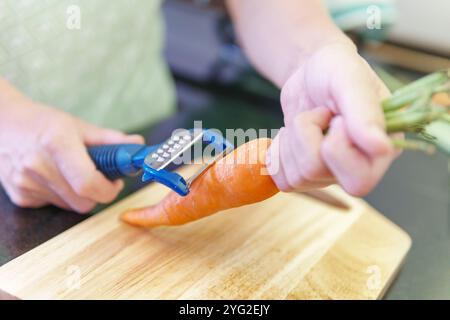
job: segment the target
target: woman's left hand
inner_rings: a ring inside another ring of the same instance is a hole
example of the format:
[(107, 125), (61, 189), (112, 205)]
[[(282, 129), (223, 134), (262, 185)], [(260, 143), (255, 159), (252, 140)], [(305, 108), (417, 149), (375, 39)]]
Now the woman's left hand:
[(357, 52), (352, 43), (333, 43), (318, 49), (297, 69), (293, 72), (282, 88), (281, 101), (284, 113), (285, 125), (275, 139), (268, 156), (268, 169), (279, 189), (283, 191), (304, 191), (308, 189), (324, 187), (337, 181), (349, 193), (358, 196), (364, 196), (373, 189), (380, 180), (397, 155), (385, 131), (384, 115), (379, 103), (390, 95), (389, 91), (363, 58)]

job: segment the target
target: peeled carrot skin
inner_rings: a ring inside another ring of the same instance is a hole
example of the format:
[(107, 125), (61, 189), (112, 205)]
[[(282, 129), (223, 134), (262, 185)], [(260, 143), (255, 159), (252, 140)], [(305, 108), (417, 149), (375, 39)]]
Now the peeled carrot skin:
[[(124, 213), (121, 218), (125, 222), (136, 226), (149, 227), (164, 225), (181, 225), (210, 215), (219, 211), (254, 203), (267, 199), (279, 192), (271, 177), (265, 171), (265, 155), (271, 141), (270, 139), (257, 139), (241, 146), (215, 164), (192, 184), (190, 192), (185, 198), (173, 192), (169, 193), (163, 200), (156, 205), (144, 208), (130, 210)], [(244, 163), (235, 161), (237, 159), (245, 159)]]

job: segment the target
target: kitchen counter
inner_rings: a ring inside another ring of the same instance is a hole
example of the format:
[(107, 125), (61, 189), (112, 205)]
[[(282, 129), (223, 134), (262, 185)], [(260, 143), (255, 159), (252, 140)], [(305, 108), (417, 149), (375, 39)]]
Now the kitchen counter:
[[(376, 190), (367, 197), (367, 201), (410, 234), (413, 240), (413, 245), (403, 268), (386, 296), (387, 299), (424, 299), (429, 298), (450, 299), (450, 176), (448, 172), (448, 158), (442, 155), (431, 157), (418, 153), (406, 152), (392, 167)], [(248, 97), (232, 94), (223, 90), (219, 91), (203, 90), (193, 86), (178, 83), (178, 92), (180, 103), (180, 112), (172, 118), (144, 131), (148, 143), (155, 143), (164, 139), (177, 127), (191, 127), (193, 120), (203, 120), (203, 127), (223, 129), (228, 128), (278, 128), (282, 122), (281, 113), (276, 105)], [(49, 207), (37, 210), (26, 210), (18, 208), (11, 204), (4, 192), (0, 188), (0, 266), (89, 217)], [(120, 198), (142, 186), (135, 181), (127, 181), (127, 186)]]

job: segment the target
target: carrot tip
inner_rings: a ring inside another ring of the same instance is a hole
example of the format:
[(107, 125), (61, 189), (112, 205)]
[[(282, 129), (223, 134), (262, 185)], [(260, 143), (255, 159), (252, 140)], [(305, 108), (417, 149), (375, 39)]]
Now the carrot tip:
[(126, 211), (121, 215), (120, 219), (124, 222), (131, 225), (142, 227), (151, 227), (163, 225), (167, 225), (168, 222), (164, 215), (156, 214), (154, 210), (153, 211), (153, 206), (147, 208), (143, 208), (131, 209)]

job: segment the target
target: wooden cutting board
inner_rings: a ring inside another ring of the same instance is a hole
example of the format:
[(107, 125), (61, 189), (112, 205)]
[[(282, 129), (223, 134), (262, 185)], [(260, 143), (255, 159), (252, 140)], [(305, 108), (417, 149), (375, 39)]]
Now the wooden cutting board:
[[(169, 191), (165, 187), (153, 184), (52, 239), (0, 268), (0, 292), (23, 299), (263, 299), (373, 299), (382, 297), (401, 265), (412, 242), (407, 234), (368, 205), (364, 201), (350, 197), (337, 187), (326, 189), (352, 205), (351, 211), (343, 211), (297, 194), (280, 194), (264, 202), (224, 212), (182, 227), (166, 227), (144, 230), (122, 224), (117, 217), (127, 208), (155, 204)], [(192, 169), (184, 169), (183, 175), (188, 176)]]

